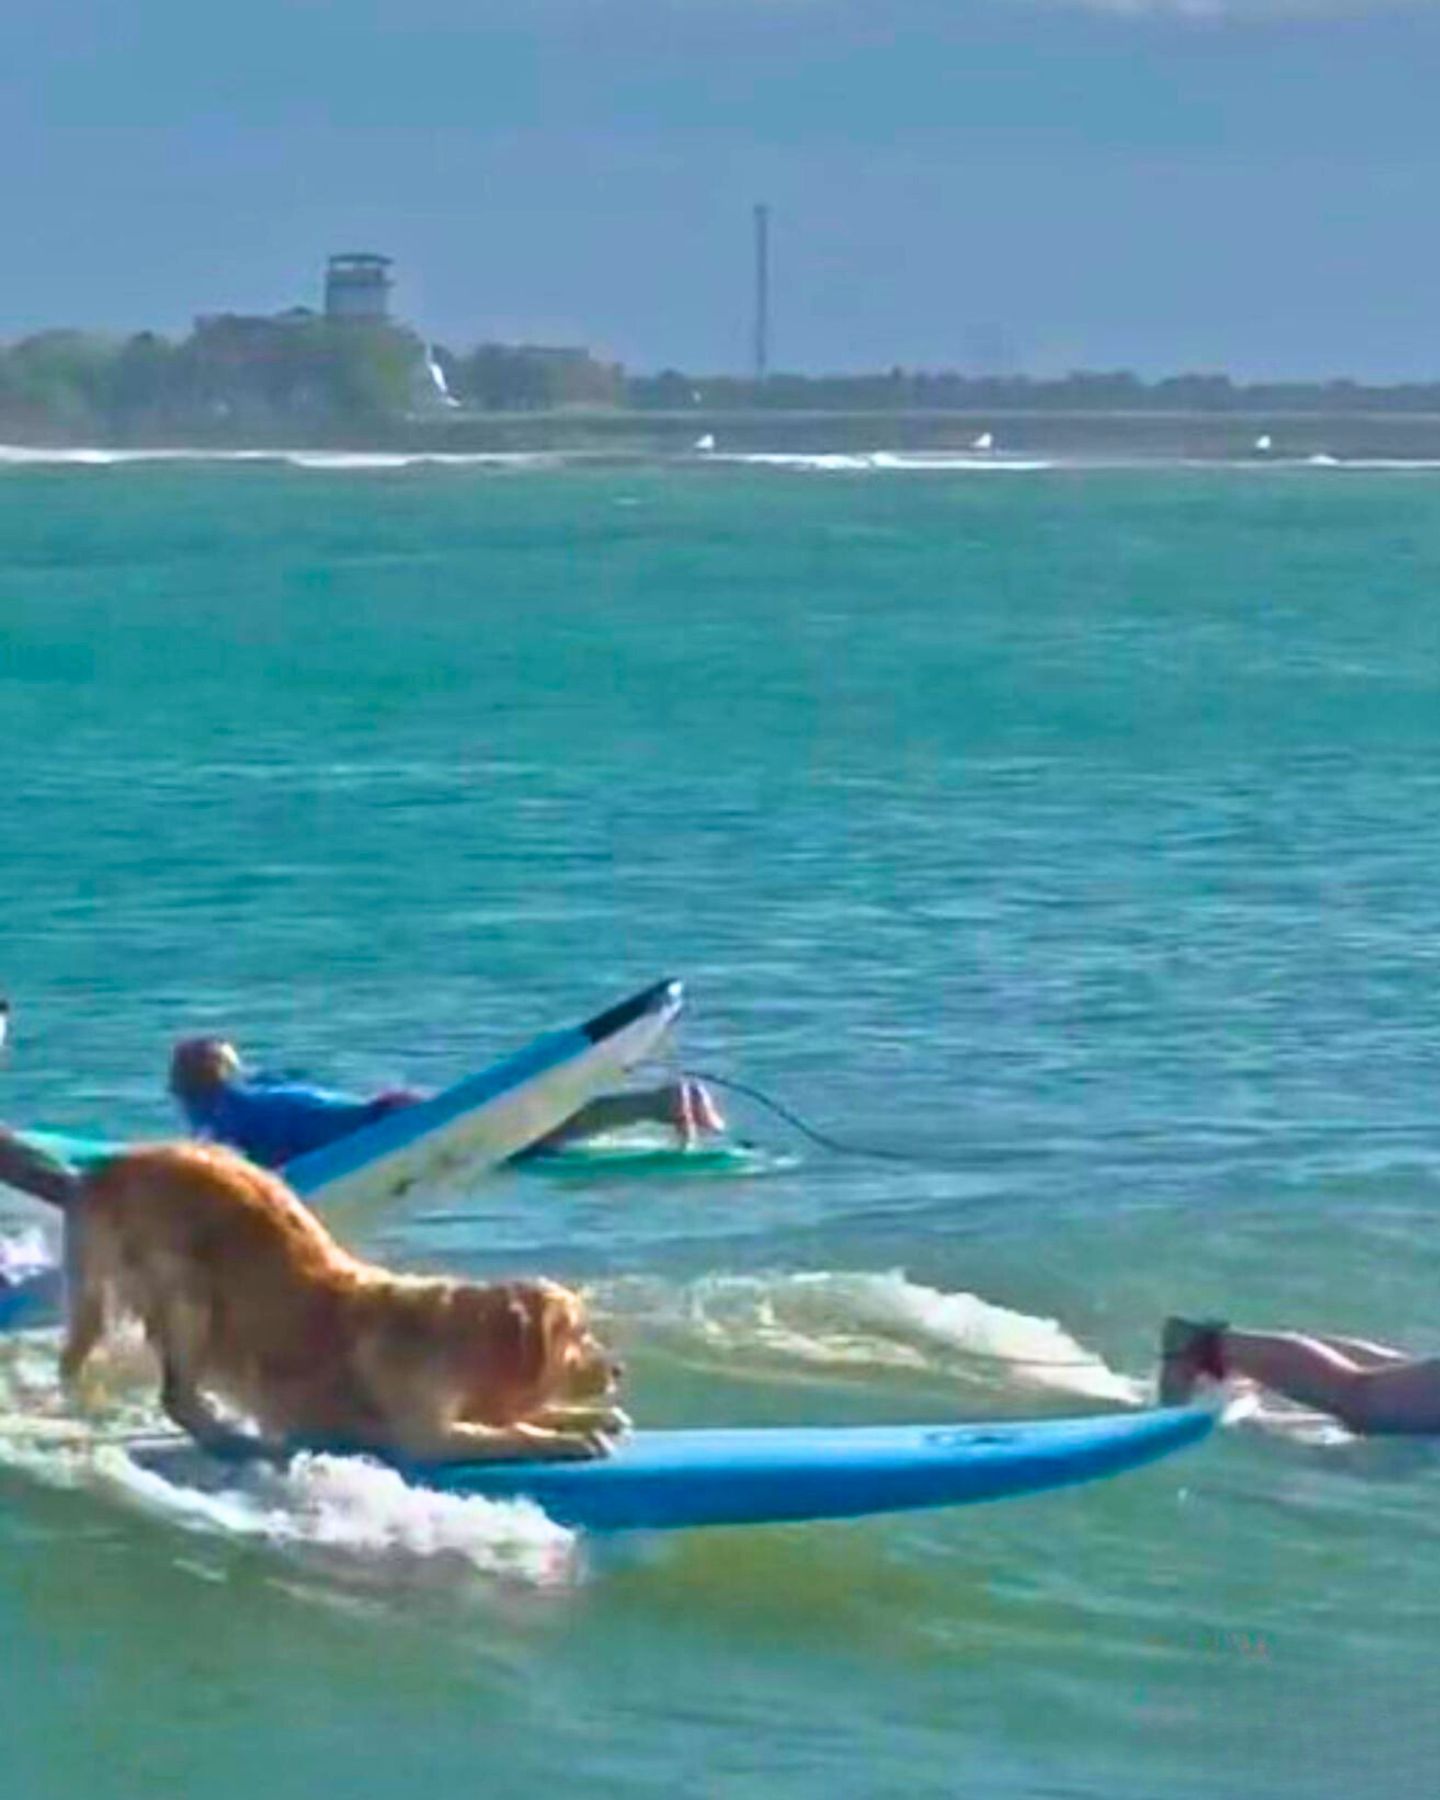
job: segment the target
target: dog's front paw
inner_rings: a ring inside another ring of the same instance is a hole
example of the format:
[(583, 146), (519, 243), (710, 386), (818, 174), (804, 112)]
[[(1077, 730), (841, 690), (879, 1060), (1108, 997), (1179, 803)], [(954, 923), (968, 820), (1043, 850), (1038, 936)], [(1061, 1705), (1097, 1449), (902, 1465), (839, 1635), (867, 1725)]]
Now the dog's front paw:
[(597, 1428), (586, 1428), (555, 1433), (558, 1454), (570, 1460), (595, 1460), (607, 1456), (613, 1447), (610, 1437), (605, 1431)]
[(610, 1455), (615, 1446), (615, 1435), (599, 1425), (588, 1422), (545, 1432), (545, 1448), (536, 1453), (549, 1457), (568, 1460), (597, 1460)]
[(512, 1453), (528, 1460), (588, 1460), (607, 1454), (608, 1444), (603, 1433), (590, 1427), (588, 1422), (584, 1425), (570, 1424), (563, 1427), (528, 1424), (515, 1427), (511, 1439)]

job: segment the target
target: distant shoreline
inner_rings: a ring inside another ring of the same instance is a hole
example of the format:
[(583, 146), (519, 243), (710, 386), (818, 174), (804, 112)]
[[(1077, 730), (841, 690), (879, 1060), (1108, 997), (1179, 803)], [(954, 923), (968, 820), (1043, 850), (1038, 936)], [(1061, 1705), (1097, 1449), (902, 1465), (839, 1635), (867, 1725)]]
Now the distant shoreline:
[[(719, 455), (933, 453), (1015, 456), (1223, 461), (1241, 458), (1288, 460), (1322, 457), (1421, 460), (1440, 457), (1440, 412), (1103, 410), (1075, 408), (831, 410), (711, 409), (699, 406), (683, 411), (589, 410), (502, 412), (392, 423), (363, 430), (312, 430), (277, 443), (275, 435), (247, 437), (234, 432), (186, 433), (185, 443), (131, 434), (113, 437), (23, 436), (0, 431), (1, 449), (67, 458), (128, 452), (145, 457), (226, 455), (259, 459), (290, 454), (450, 456), (577, 454), (631, 458), (699, 456), (710, 439)], [(976, 449), (986, 433), (994, 448)]]
[(634, 374), (579, 347), (482, 343), (457, 354), (385, 315), (383, 290), (376, 313), (350, 317), (293, 309), (277, 315), (204, 314), (182, 341), (143, 331), (124, 338), (70, 329), (47, 329), (0, 348), (0, 441), (52, 447), (154, 450), (183, 446), (240, 453), (282, 443), (317, 451), (412, 455), (582, 453), (661, 457), (706, 450), (747, 454), (817, 454), (1009, 452), (1028, 457), (1233, 458), (1246, 453), (1421, 458), (1440, 455), (1440, 380), (1371, 386), (1343, 377), (1322, 381), (1238, 381), (1223, 373), (1190, 372), (1146, 380), (1129, 370), (1075, 370), (1061, 377), (963, 374), (954, 370), (893, 368), (841, 375), (686, 373), (673, 368)]

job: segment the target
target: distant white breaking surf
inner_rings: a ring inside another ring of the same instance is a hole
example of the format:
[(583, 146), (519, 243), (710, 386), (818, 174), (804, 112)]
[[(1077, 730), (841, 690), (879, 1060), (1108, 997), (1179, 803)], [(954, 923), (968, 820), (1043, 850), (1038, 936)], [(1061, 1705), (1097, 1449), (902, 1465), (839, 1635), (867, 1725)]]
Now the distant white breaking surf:
[(0, 466), (102, 468), (174, 463), (277, 464), (320, 470), (386, 470), (428, 466), (458, 468), (542, 467), (582, 459), (583, 453), (540, 451), (512, 452), (403, 452), (284, 449), (210, 449), (199, 447), (128, 449), (0, 445)]

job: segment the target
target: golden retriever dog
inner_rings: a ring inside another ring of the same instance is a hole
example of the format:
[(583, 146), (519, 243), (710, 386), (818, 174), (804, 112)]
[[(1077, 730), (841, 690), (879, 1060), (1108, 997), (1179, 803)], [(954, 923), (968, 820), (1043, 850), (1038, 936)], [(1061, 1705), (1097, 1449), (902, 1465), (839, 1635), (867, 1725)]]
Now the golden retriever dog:
[[(610, 1403), (619, 1370), (592, 1334), (580, 1296), (552, 1281), (532, 1280), (488, 1284), (398, 1275), (349, 1255), (280, 1179), (223, 1149), (177, 1143), (129, 1150), (71, 1180), (64, 1195), (48, 1192), (64, 1209), (68, 1328), (61, 1358), (62, 1376), (72, 1384), (115, 1322), (137, 1317), (160, 1363), (163, 1405), (171, 1418), (206, 1448), (222, 1453), (289, 1450), (309, 1445), (422, 1462), (595, 1456), (629, 1421)], [(243, 1435), (221, 1418), (217, 1401), (255, 1421), (264, 1443)]]

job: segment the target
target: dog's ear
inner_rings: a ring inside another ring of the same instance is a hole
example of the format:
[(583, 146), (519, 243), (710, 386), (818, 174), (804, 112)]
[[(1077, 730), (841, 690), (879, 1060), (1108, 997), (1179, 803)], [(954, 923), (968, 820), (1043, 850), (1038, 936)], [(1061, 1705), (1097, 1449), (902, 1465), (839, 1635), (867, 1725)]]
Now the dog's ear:
[(558, 1370), (564, 1366), (567, 1352), (579, 1333), (582, 1315), (581, 1303), (573, 1292), (556, 1284), (540, 1283), (536, 1290), (534, 1306), (538, 1319), (542, 1348), (541, 1371)]
[(545, 1300), (532, 1289), (522, 1284), (512, 1284), (503, 1314), (508, 1364), (516, 1380), (529, 1385), (541, 1381), (550, 1365), (552, 1352)]
[(453, 1292), (452, 1305), (464, 1324), (467, 1363), (478, 1364), (488, 1382), (500, 1381), (508, 1385), (531, 1386), (542, 1379), (551, 1352), (541, 1304), (529, 1284), (504, 1283), (489, 1287), (460, 1286)]
[(463, 1284), (452, 1291), (448, 1311), (457, 1328), (455, 1350), (464, 1372), (461, 1379), (477, 1403), (493, 1410), (496, 1404), (532, 1405), (562, 1379), (580, 1319), (578, 1303), (562, 1286), (544, 1281), (520, 1281), (480, 1287)]

